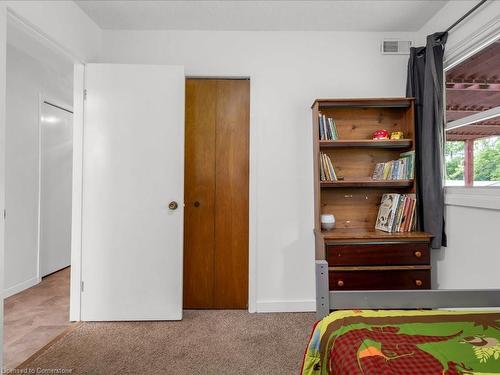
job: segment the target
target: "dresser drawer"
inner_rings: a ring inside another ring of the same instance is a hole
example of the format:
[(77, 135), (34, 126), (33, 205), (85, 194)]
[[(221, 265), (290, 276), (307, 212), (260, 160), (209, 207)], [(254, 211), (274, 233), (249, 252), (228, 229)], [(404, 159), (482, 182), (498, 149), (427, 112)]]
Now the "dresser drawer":
[(400, 243), (370, 244), (326, 245), (326, 253), (329, 266), (363, 266), (386, 265), (426, 265), (430, 264), (430, 255), (428, 243)]
[(425, 270), (373, 270), (339, 271), (329, 271), (329, 280), (330, 290), (390, 290), (413, 289), (430, 289), (431, 283), (431, 278), (430, 269)]

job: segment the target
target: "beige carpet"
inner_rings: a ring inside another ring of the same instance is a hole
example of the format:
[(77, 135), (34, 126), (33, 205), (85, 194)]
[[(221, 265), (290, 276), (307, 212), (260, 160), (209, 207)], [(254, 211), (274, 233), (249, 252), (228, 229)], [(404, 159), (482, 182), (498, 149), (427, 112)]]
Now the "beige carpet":
[(183, 322), (137, 322), (83, 323), (47, 349), (39, 353), (24, 364), (23, 368), (72, 369), (72, 374), (254, 374), (299, 374), (303, 354), (316, 316), (310, 313), (251, 314), (241, 311), (185, 311)]

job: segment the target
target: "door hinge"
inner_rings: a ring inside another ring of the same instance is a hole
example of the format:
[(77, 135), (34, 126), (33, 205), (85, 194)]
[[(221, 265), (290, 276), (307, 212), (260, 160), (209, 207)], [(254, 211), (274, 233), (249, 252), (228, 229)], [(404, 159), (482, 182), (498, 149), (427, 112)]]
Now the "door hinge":
[(83, 100), (87, 100), (87, 89), (84, 89), (83, 92)]
[(85, 291), (84, 290), (84, 283), (85, 282), (81, 281), (81, 292)]
[(3, 209), (3, 217), (5, 221), (6, 218), (6, 209)]

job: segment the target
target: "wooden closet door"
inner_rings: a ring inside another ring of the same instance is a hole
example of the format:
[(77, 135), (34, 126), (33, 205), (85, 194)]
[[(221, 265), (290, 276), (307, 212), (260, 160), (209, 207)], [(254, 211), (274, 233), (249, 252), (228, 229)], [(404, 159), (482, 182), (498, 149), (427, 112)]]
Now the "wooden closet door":
[(211, 80), (187, 79), (186, 84), (185, 139), (185, 200), (184, 223), (184, 308), (213, 308), (214, 267), (215, 233), (215, 189), (216, 105), (217, 81)]
[(217, 84), (216, 137), (216, 172), (215, 213), (215, 276), (214, 307), (219, 308), (247, 308), (248, 302), (248, 239), (249, 207), (249, 100), (250, 80), (219, 80)]
[(186, 85), (185, 206), (184, 251), (184, 308), (246, 308), (248, 303), (248, 210), (249, 168), (249, 80), (229, 80), (187, 79)]

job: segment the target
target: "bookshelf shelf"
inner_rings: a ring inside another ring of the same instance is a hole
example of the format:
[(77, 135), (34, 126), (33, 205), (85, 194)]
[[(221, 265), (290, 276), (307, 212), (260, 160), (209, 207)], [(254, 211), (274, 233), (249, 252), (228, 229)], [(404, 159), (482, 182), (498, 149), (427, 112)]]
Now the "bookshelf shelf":
[(335, 148), (348, 148), (352, 147), (375, 148), (392, 148), (403, 149), (412, 147), (413, 142), (411, 139), (389, 140), (382, 140), (360, 139), (355, 139), (347, 140), (341, 139), (343, 140), (320, 140), (319, 145), (320, 149)]
[(408, 188), (413, 186), (413, 180), (375, 180), (371, 178), (363, 177), (355, 178), (357, 177), (350, 177), (343, 180), (331, 181), (321, 181), (319, 185), (323, 188), (348, 187), (362, 187), (397, 188), (399, 187), (404, 188)]

